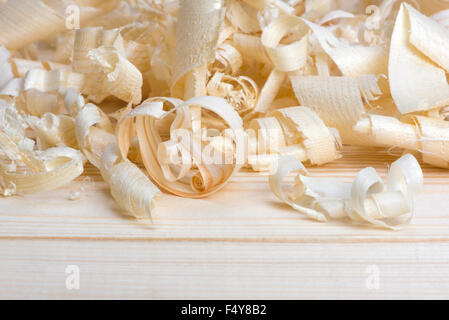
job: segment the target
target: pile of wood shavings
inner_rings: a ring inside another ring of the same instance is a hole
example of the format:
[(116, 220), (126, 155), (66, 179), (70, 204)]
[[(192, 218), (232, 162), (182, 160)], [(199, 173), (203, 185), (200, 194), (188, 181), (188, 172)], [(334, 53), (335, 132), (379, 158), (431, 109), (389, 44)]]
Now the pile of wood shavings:
[[(401, 148), (421, 157), (425, 163), (449, 169), (449, 4), (443, 0), (372, 0), (182, 0), (178, 1), (148, 0), (0, 0), (0, 192), (5, 196), (50, 190), (70, 182), (80, 176), (87, 161), (99, 169), (117, 203), (129, 214), (140, 219), (149, 218), (162, 191), (185, 197), (198, 198), (208, 196), (223, 187), (233, 174), (243, 167), (258, 171), (270, 171), (269, 183), (274, 194), (300, 212), (319, 221), (344, 218), (394, 229), (402, 228), (411, 221), (416, 195), (422, 187), (422, 171), (414, 156), (407, 154), (392, 164), (386, 187), (372, 167), (362, 170), (352, 184), (325, 181), (310, 177), (302, 163), (322, 165), (340, 158), (341, 144)], [(300, 171), (293, 186), (287, 190), (281, 186), (284, 177), (293, 171)], [(143, 163), (148, 176), (137, 167)]]

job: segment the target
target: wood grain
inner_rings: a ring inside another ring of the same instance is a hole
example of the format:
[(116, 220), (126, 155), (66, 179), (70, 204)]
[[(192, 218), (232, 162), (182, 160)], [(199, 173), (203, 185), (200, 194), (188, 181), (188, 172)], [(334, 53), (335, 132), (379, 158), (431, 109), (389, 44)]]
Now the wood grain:
[[(222, 192), (206, 199), (194, 200), (164, 195), (153, 218), (153, 224), (139, 222), (123, 216), (110, 196), (107, 186), (102, 182), (94, 168), (88, 167), (85, 172), (93, 178), (91, 182), (82, 178), (68, 186), (49, 192), (23, 197), (2, 198), (0, 202), (0, 298), (273, 298), (449, 298), (449, 171), (423, 166), (425, 177), (424, 191), (418, 200), (416, 215), (410, 227), (400, 232), (351, 225), (342, 222), (318, 223), (306, 219), (278, 201), (270, 192), (266, 175), (242, 172), (235, 176)], [(322, 167), (310, 169), (313, 175), (351, 181), (363, 167), (372, 166), (385, 176), (388, 164), (396, 159), (379, 149), (363, 149), (351, 147), (345, 149), (343, 159)], [(65, 267), (71, 264), (79, 265), (81, 270), (81, 290), (66, 290), (65, 285)], [(379, 269), (381, 287), (377, 290), (368, 290), (365, 284), (368, 275), (366, 271), (371, 264)], [(69, 200), (71, 193), (82, 189), (80, 199), (73, 201)]]

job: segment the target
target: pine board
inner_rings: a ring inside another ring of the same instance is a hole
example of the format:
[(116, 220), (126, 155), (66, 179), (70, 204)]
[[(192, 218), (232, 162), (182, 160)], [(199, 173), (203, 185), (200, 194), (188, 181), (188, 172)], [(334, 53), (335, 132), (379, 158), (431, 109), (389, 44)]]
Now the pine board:
[[(154, 215), (152, 224), (139, 222), (123, 216), (110, 196), (108, 189), (94, 168), (89, 167), (86, 171), (93, 178), (91, 182), (82, 178), (68, 186), (49, 192), (21, 197), (4, 198), (0, 200), (0, 298), (76, 298), (146, 298), (151, 299), (268, 298), (272, 299), (325, 298), (449, 298), (449, 171), (423, 165), (425, 176), (424, 191), (418, 199), (416, 215), (410, 227), (400, 232), (349, 225), (341, 222), (317, 223), (306, 219), (278, 201), (270, 192), (266, 175), (241, 171), (219, 194), (200, 200), (184, 199), (164, 194)], [(396, 158), (379, 149), (363, 149), (351, 147), (345, 149), (343, 159), (322, 167), (310, 169), (313, 175), (351, 181), (362, 168), (372, 165), (385, 178), (387, 166)], [(77, 265), (80, 269), (80, 290), (67, 290), (65, 268), (69, 265)], [(379, 274), (379, 288), (371, 288), (366, 285), (372, 265)], [(70, 194), (82, 187), (81, 197), (74, 201), (69, 200)]]

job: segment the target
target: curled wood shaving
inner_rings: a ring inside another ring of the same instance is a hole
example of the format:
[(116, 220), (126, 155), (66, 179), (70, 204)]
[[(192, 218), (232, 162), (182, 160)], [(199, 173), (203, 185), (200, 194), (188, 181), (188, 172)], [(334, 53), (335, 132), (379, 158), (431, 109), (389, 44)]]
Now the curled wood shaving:
[(107, 146), (102, 156), (101, 165), (101, 173), (106, 182), (110, 185), (112, 195), (124, 212), (138, 219), (151, 219), (151, 213), (154, 209), (155, 203), (160, 196), (160, 192), (149, 180), (138, 167), (128, 161), (122, 161), (116, 144), (113, 143)]
[(356, 44), (352, 45), (343, 40), (338, 39), (330, 30), (304, 19), (303, 21), (308, 25), (317, 39), (321, 47), (336, 64), (344, 76), (352, 77), (356, 77), (363, 74), (373, 74), (375, 75), (387, 73), (387, 51), (383, 48), (379, 46), (367, 46)]
[[(108, 95), (113, 95), (122, 100), (135, 104), (139, 104), (142, 98), (141, 96), (141, 92), (143, 81), (142, 75), (138, 69), (118, 52), (118, 50), (112, 47), (98, 47), (100, 48), (90, 50), (88, 56), (102, 76), (100, 81), (103, 85), (103, 90), (97, 90), (105, 93), (100, 93), (100, 97), (105, 97)], [(97, 91), (93, 90), (90, 96), (94, 97), (98, 95)], [(95, 87), (92, 82), (89, 89), (91, 90)], [(93, 98), (94, 100), (101, 101), (101, 98)]]
[(241, 54), (235, 47), (228, 43), (223, 43), (217, 48), (215, 60), (216, 66), (215, 64), (212, 68), (215, 70), (229, 74), (233, 75), (237, 73), (241, 67), (243, 63), (243, 59)]
[(405, 149), (422, 152), (424, 162), (443, 168), (449, 168), (449, 122), (422, 116), (409, 116), (401, 119), (402, 121), (396, 118), (392, 117), (377, 115), (366, 115), (354, 127), (355, 131), (361, 134), (369, 135), (377, 145), (382, 146)]
[(258, 22), (257, 17), (257, 10), (254, 8), (240, 1), (231, 0), (227, 6), (226, 16), (229, 20), (233, 26), (246, 33), (252, 33), (260, 31), (261, 27)]
[(362, 116), (365, 113), (364, 100), (373, 100), (377, 97), (373, 95), (382, 93), (377, 83), (376, 77), (372, 76), (367, 82), (365, 77), (354, 78), (346, 77), (299, 76), (291, 76), (290, 79), (297, 98), (303, 105), (311, 107), (316, 110), (326, 124), (339, 129), (343, 142), (350, 143), (365, 144), (353, 132), (352, 127)]
[[(56, 115), (63, 113), (64, 105), (61, 96), (56, 92), (43, 92), (35, 89), (31, 89), (24, 91), (20, 92), (21, 88), (14, 96), (17, 96), (15, 107), (19, 110), (23, 110), (26, 114), (41, 117), (48, 113)], [(9, 94), (13, 94), (12, 92)]]
[[(183, 0), (178, 17), (178, 21), (176, 29), (176, 43), (174, 55), (173, 77), (171, 90), (172, 96), (180, 98), (189, 98), (196, 95), (198, 88), (193, 88), (189, 94), (184, 92), (190, 90), (186, 84), (186, 76), (194, 71), (194, 69), (202, 67), (215, 56), (215, 51), (218, 41), (219, 34), (224, 16), (225, 10), (217, 5), (221, 2), (214, 0)], [(194, 72), (192, 81), (199, 81), (194, 79), (202, 76), (198, 73)]]
[(77, 148), (78, 146), (75, 135), (75, 121), (72, 117), (65, 115), (56, 115), (50, 112), (46, 112), (42, 117), (30, 116), (27, 121), (36, 135), (39, 148), (44, 150), (53, 147), (64, 145), (73, 148)]
[(216, 72), (209, 81), (206, 88), (208, 95), (220, 97), (224, 98), (233, 105), (236, 110), (242, 115), (246, 114), (254, 108), (258, 99), (258, 86), (251, 78), (243, 76), (234, 77), (220, 72)]
[[(449, 86), (444, 70), (435, 65), (435, 63), (425, 58), (423, 54), (434, 57), (442, 54), (438, 52), (444, 51), (444, 37), (449, 38), (449, 32), (429, 18), (423, 16), (408, 4), (403, 3), (399, 12), (392, 37), (389, 61), (389, 80), (392, 95), (399, 111), (404, 114), (422, 110), (426, 110), (446, 106), (449, 102)], [(442, 59), (447, 53), (443, 53)], [(419, 51), (424, 48), (424, 52)]]
[[(214, 148), (207, 135), (203, 136), (203, 129), (212, 129), (202, 127), (202, 109), (218, 116), (225, 128), (231, 129), (234, 134), (233, 150), (240, 150), (244, 147), (243, 137), (239, 132), (243, 132), (242, 120), (232, 106), (227, 103), (223, 98), (209, 97), (197, 97), (184, 102), (178, 99), (168, 98), (151, 98), (123, 118), (118, 127), (118, 133), (119, 147), (123, 158), (127, 157), (134, 130), (138, 138), (143, 162), (151, 178), (161, 188), (176, 195), (195, 198), (209, 195), (221, 189), (229, 179), (244, 163), (235, 158), (232, 152), (227, 162), (223, 162), (224, 150)], [(158, 124), (161, 120), (170, 128), (168, 141), (162, 136), (158, 129)], [(213, 153), (217, 153), (219, 157), (218, 163), (206, 158), (206, 149)], [(171, 157), (178, 155), (179, 152), (181, 156), (178, 162)], [(169, 110), (164, 109), (164, 103), (168, 105)]]
[(71, 65), (57, 63), (50, 61), (40, 61), (30, 60), (17, 58), (13, 58), (9, 60), (15, 77), (24, 78), (28, 72), (34, 69), (38, 69), (50, 71), (53, 70), (62, 70), (71, 71)]
[(97, 48), (101, 46), (115, 46), (119, 41), (119, 29), (105, 30), (101, 27), (87, 27), (76, 30), (74, 37), (72, 64), (72, 70), (81, 73), (88, 73), (92, 71), (92, 62), (89, 58), (89, 51)]
[(42, 92), (56, 92), (60, 91), (65, 92), (68, 88), (72, 88), (78, 91), (81, 91), (84, 85), (84, 77), (82, 74), (74, 73), (69, 71), (63, 70), (48, 71), (40, 69), (32, 69), (25, 75), (23, 86), (23, 90), (27, 90), (34, 89), (38, 90)]
[(34, 150), (34, 141), (25, 136), (28, 126), (25, 121), (17, 112), (13, 107), (6, 107), (2, 112), (0, 123), (0, 167), (1, 187), (0, 191), (6, 196), (18, 193), (33, 193), (39, 191), (44, 191), (53, 189), (68, 183), (83, 173), (83, 159), (80, 152), (74, 149), (64, 146), (56, 147), (52, 147), (45, 150)]
[(107, 145), (114, 142), (114, 138), (112, 132), (112, 127), (109, 119), (96, 105), (88, 103), (82, 108), (77, 115), (76, 120), (76, 137), (80, 148), (92, 164), (98, 168), (101, 166), (101, 157), (104, 150)]
[(256, 119), (252, 120), (247, 131), (248, 143), (248, 163), (257, 171), (278, 169), (273, 165), (276, 165), (279, 157), (290, 155), (295, 157), (300, 161), (304, 162), (309, 161), (314, 165), (321, 165), (335, 160), (341, 157), (339, 152), (340, 138), (337, 130), (331, 128), (327, 128), (315, 112), (306, 107), (291, 107), (273, 111), (269, 117)]
[[(378, 226), (396, 230), (404, 227), (412, 220), (416, 197), (422, 188), (423, 182), (423, 177), (421, 169), (417, 161), (412, 155), (408, 154), (391, 164), (386, 187), (382, 180), (373, 168), (364, 168), (357, 176), (352, 184), (326, 179), (309, 177), (305, 167), (293, 157), (285, 157), (280, 160), (279, 166), (280, 170), (269, 178), (271, 190), (281, 200), (289, 205), (294, 209), (307, 216), (318, 221), (324, 222), (330, 219), (337, 219), (348, 218), (353, 221), (369, 223)], [(301, 171), (295, 179), (295, 185), (289, 190), (282, 189), (282, 183), (285, 177), (293, 171)]]

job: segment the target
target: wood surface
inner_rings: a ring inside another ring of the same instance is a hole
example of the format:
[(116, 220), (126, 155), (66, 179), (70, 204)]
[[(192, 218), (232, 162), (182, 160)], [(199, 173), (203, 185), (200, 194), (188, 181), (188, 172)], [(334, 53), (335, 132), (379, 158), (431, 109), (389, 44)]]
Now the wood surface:
[[(0, 298), (75, 299), (92, 298), (161, 299), (338, 299), (449, 298), (449, 171), (423, 165), (425, 180), (424, 191), (418, 199), (415, 218), (407, 229), (398, 232), (368, 227), (361, 227), (342, 222), (318, 223), (307, 219), (279, 202), (270, 191), (266, 175), (240, 171), (220, 193), (206, 199), (194, 200), (165, 195), (159, 203), (151, 224), (137, 221), (121, 214), (95, 168), (89, 167), (85, 171), (92, 179), (81, 178), (69, 185), (50, 192), (0, 199)], [(347, 147), (342, 159), (322, 167), (310, 169), (313, 175), (351, 181), (363, 167), (372, 166), (385, 177), (388, 165), (397, 158), (386, 154), (385, 150)], [(80, 268), (80, 290), (66, 289), (66, 268), (71, 264)], [(80, 199), (69, 200), (72, 193), (80, 190)], [(375, 270), (378, 286), (369, 285)]]

